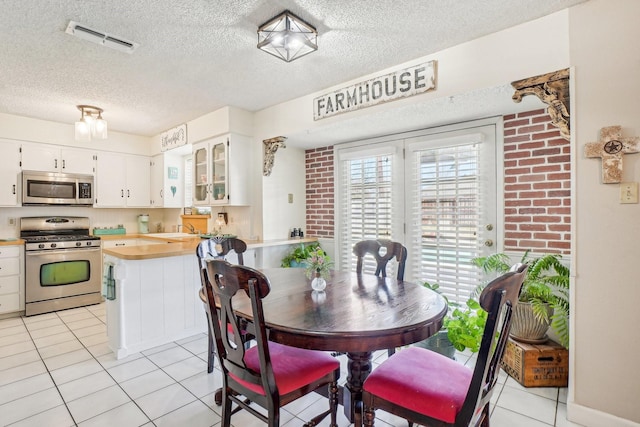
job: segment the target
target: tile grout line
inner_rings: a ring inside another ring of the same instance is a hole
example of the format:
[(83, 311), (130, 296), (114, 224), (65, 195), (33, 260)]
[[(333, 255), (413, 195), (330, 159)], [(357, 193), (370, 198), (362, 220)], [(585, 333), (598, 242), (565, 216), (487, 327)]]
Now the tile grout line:
[[(69, 408), (67, 402), (61, 392), (57, 383), (53, 377), (49, 368), (43, 358), (39, 348), (35, 342), (27, 324), (24, 320), (24, 316), (20, 318), (34, 346), (37, 353), (61, 399), (75, 426), (78, 426), (78, 424)], [(70, 328), (64, 320), (64, 316), (62, 317), (55, 311), (56, 316), (80, 344), (100, 366), (103, 370), (125, 394), (140, 410), (145, 416), (149, 422), (152, 422), (148, 416), (126, 392), (115, 379), (93, 354), (75, 333), (75, 331)], [(99, 320), (102, 324), (106, 324), (96, 315), (91, 310), (86, 309), (93, 317)], [(102, 413), (94, 415), (94, 416), (86, 420), (87, 421), (111, 410), (127, 404), (125, 403)], [(39, 414), (46, 411), (35, 413), (21, 420), (17, 420), (16, 423)], [(96, 392), (87, 394), (86, 396), (96, 393)], [(72, 352), (72, 351), (60, 354), (66, 354)]]
[[(70, 329), (71, 332), (74, 336), (80, 343), (83, 347), (100, 366), (103, 370), (114, 382), (118, 387), (140, 411), (147, 419), (149, 423), (150, 422), (155, 426), (151, 419), (140, 407), (122, 387), (120, 384), (111, 374), (97, 358), (77, 336), (74, 331)], [(101, 413), (95, 415), (82, 422), (88, 421), (92, 419), (108, 412), (112, 410), (120, 407), (125, 405), (130, 402), (126, 402), (122, 404)], [(87, 309), (88, 312), (90, 313), (102, 323), (106, 326), (106, 323), (96, 315), (92, 311)], [(66, 322), (56, 313), (60, 319), (66, 326)], [(82, 397), (88, 396), (102, 390), (98, 390), (98, 391), (88, 394)], [(63, 401), (65, 401), (65, 405), (67, 404), (63, 396)], [(69, 412), (73, 418), (70, 410)], [(76, 421), (76, 427), (78, 424)], [(56, 388), (58, 387), (56, 383)]]
[[(59, 389), (58, 386), (42, 356), (38, 347), (35, 342), (27, 324), (24, 320), (24, 316), (20, 318), (23, 323), (39, 357), (41, 362), (44, 366), (54, 386), (73, 422), (76, 427), (78, 425), (66, 402)], [(22, 421), (29, 418), (52, 409), (52, 408), (33, 414), (28, 417), (26, 417), (21, 420), (17, 420), (16, 422)], [(64, 326), (68, 328), (62, 319), (59, 319), (63, 322)], [(55, 315), (59, 318), (59, 316)]]
[[(195, 400), (186, 404), (167, 413), (151, 421), (155, 425), (155, 421), (188, 405), (196, 401), (202, 402), (205, 406), (209, 408), (218, 415), (220, 415), (206, 404), (204, 401), (194, 394), (188, 389), (179, 381), (172, 376), (161, 367), (152, 360), (145, 354), (141, 353), (144, 357), (148, 359), (150, 363), (154, 364), (155, 366), (178, 384), (186, 391), (193, 396)], [(192, 355), (199, 358), (198, 355), (174, 341), (173, 342), (176, 346), (183, 349)], [(193, 375), (182, 380), (183, 381), (194, 376), (199, 375), (198, 373)], [(161, 352), (149, 354), (151, 355), (156, 354)], [(167, 386), (158, 390), (169, 387)], [(153, 393), (152, 391), (146, 395)], [(180, 361), (174, 363), (178, 363), (182, 361)], [(157, 389), (153, 392), (158, 391)], [(171, 366), (172, 364), (166, 366)]]

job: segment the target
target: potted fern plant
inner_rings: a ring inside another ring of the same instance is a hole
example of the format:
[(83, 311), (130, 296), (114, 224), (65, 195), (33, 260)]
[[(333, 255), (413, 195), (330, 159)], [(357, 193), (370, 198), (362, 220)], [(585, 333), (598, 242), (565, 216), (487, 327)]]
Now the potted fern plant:
[[(560, 262), (561, 257), (557, 254), (546, 254), (530, 259), (530, 251), (526, 251), (520, 262), (529, 264), (529, 266), (514, 315), (510, 335), (515, 339), (532, 343), (539, 343), (547, 340), (546, 333), (550, 325), (556, 333), (561, 345), (569, 347), (569, 269)], [(486, 273), (492, 273), (503, 274), (511, 268), (511, 261), (509, 256), (503, 253), (498, 253), (485, 257), (480, 257), (473, 260), (474, 264), (481, 268)]]

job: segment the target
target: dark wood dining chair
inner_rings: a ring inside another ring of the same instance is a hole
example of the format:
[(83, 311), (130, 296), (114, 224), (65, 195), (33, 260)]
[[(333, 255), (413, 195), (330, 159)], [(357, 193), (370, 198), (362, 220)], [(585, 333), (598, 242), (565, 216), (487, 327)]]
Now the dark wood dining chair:
[[(216, 352), (223, 374), (222, 427), (230, 427), (231, 415), (241, 409), (247, 410), (271, 427), (279, 426), (281, 407), (323, 386), (329, 386), (329, 409), (310, 421), (306, 426), (316, 426), (327, 414), (331, 417), (330, 426), (335, 427), (338, 402), (338, 381), (340, 373), (340, 362), (325, 352), (287, 346), (268, 341), (261, 301), (270, 293), (270, 282), (263, 273), (248, 267), (230, 264), (223, 260), (214, 259), (206, 261), (206, 273), (203, 277), (208, 304), (209, 326), (215, 336)], [(257, 344), (247, 349), (240, 337), (243, 322), (234, 309), (234, 297), (239, 293), (245, 293), (250, 299), (253, 319), (247, 326)], [(259, 412), (249, 404), (256, 404), (267, 410), (267, 416)], [(232, 403), (238, 406), (232, 411)]]
[[(243, 240), (236, 238), (226, 238), (222, 240), (213, 238), (203, 240), (197, 245), (196, 252), (200, 269), (205, 268), (205, 260), (211, 258), (216, 258), (223, 259), (232, 251), (237, 254), (238, 264), (244, 265), (244, 260), (243, 255), (247, 248), (246, 244)], [(210, 330), (208, 336), (208, 358), (207, 372), (212, 373), (214, 366), (215, 351), (213, 337)], [(206, 304), (206, 297), (204, 289), (204, 283), (199, 292), (199, 296), (203, 303)]]
[[(397, 272), (396, 276), (397, 280), (403, 280), (405, 267), (407, 256), (407, 249), (400, 243), (385, 239), (378, 239), (374, 240), (364, 240), (356, 243), (353, 248), (353, 254), (357, 257), (356, 272), (361, 275), (365, 261), (365, 256), (370, 255), (376, 260), (376, 266), (375, 275), (381, 277), (386, 277), (386, 269), (388, 262), (395, 258), (397, 262)], [(394, 355), (395, 351), (394, 347), (388, 350), (388, 356)]]
[(395, 258), (397, 262), (397, 271), (396, 278), (403, 281), (405, 267), (407, 256), (407, 249), (400, 243), (384, 239), (378, 239), (374, 240), (364, 240), (356, 243), (353, 248), (353, 254), (357, 257), (356, 272), (362, 274), (365, 256), (369, 255), (373, 256), (377, 264), (375, 272), (375, 276), (386, 277), (386, 268), (389, 261)]
[(497, 379), (503, 354), (510, 330), (513, 311), (517, 303), (527, 268), (526, 264), (515, 264), (510, 271), (490, 282), (481, 293), (479, 302), (488, 315), (476, 363), (473, 370), (442, 355), (419, 347), (410, 347), (397, 353), (382, 363), (368, 376), (363, 385), (363, 411), (356, 413), (356, 426), (374, 426), (375, 410), (383, 410), (408, 420), (411, 427), (413, 423), (433, 427), (447, 427), (489, 426), (489, 407), (493, 389)]

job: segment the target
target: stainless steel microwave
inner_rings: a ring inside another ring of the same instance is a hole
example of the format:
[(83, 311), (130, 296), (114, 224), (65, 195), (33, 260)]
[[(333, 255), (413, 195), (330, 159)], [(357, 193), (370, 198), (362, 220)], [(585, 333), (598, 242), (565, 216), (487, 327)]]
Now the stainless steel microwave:
[(94, 177), (90, 175), (73, 174), (36, 171), (22, 171), (22, 205), (93, 205)]

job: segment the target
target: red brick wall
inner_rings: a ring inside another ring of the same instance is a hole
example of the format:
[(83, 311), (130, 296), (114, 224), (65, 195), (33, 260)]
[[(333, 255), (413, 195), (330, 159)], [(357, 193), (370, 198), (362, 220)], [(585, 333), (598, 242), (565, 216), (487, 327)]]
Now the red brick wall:
[[(538, 252), (570, 253), (571, 226), (570, 221), (570, 143), (559, 136), (559, 131), (552, 125), (546, 110), (537, 110), (504, 117), (504, 191), (505, 209), (504, 213), (505, 233), (504, 249), (508, 251), (521, 251), (529, 249)], [(334, 238), (334, 187), (333, 145), (306, 151), (306, 198), (307, 208), (306, 219), (307, 227), (306, 234), (311, 237)]]
[(305, 151), (306, 173), (306, 236), (313, 237), (334, 238), (334, 163), (333, 146), (329, 146)]
[(537, 252), (570, 253), (571, 224), (570, 161), (570, 142), (562, 138), (545, 110), (536, 110), (504, 117), (504, 158), (505, 250), (513, 250), (522, 251), (528, 249)]

